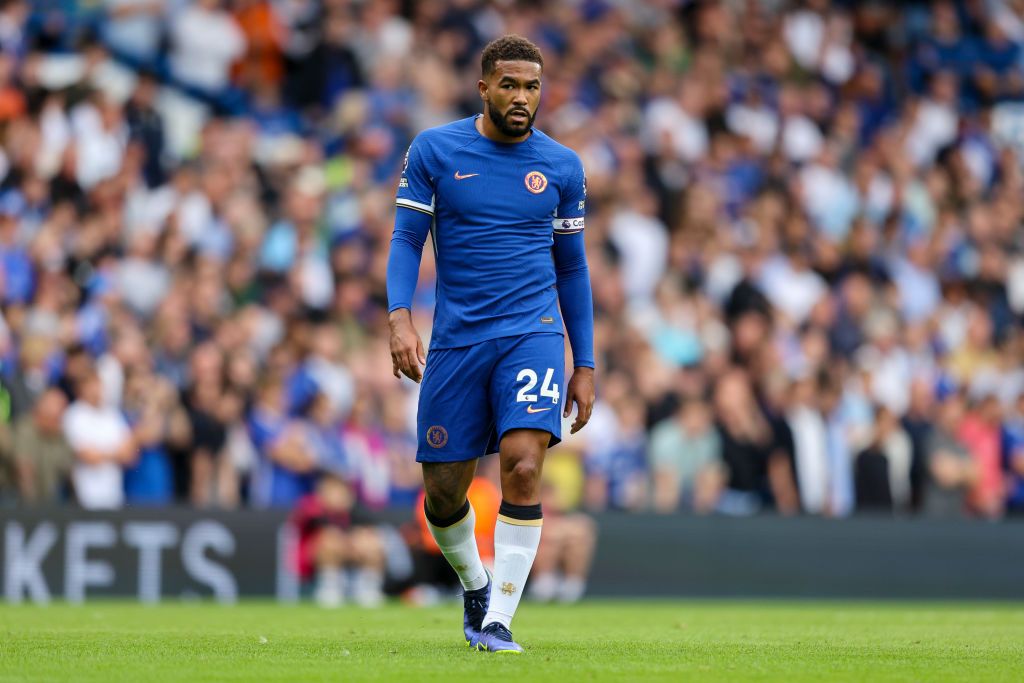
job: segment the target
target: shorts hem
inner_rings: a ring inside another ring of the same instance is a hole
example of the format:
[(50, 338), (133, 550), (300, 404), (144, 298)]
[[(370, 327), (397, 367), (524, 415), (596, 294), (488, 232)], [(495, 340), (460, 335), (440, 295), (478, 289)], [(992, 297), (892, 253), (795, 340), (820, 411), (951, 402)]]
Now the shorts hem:
[(547, 447), (549, 449), (557, 445), (561, 442), (561, 436), (550, 430), (533, 424), (524, 424), (512, 423), (500, 429), (497, 433), (497, 444), (500, 450), (500, 443), (505, 434), (509, 431), (515, 429), (529, 429), (547, 432), (550, 436), (549, 443)]
[(485, 454), (466, 456), (460, 456), (434, 452), (427, 452), (418, 450), (416, 454), (416, 462), (421, 463), (440, 463), (467, 462), (471, 460), (476, 460), (484, 456)]

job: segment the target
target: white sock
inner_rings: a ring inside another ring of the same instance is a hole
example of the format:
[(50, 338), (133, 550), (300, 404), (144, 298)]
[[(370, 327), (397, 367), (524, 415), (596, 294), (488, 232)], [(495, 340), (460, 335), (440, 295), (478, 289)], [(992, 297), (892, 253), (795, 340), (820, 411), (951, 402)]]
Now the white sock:
[(358, 605), (365, 607), (375, 607), (381, 604), (384, 598), (382, 590), (384, 578), (383, 573), (375, 569), (361, 568), (355, 571), (353, 593), (353, 598)]
[(346, 578), (344, 572), (338, 567), (324, 567), (319, 570), (317, 578), (317, 588), (315, 594), (315, 598), (318, 604), (324, 607), (336, 607), (341, 605), (344, 601)]
[[(496, 621), (509, 628), (521, 598), (540, 542), (542, 518), (528, 519), (514, 518), (500, 512), (495, 528), (495, 567), (488, 611), (483, 621), (483, 626)], [(540, 506), (510, 506), (503, 502), (502, 510), (509, 508), (535, 508), (539, 516)]]
[(553, 572), (547, 572), (533, 577), (530, 582), (530, 592), (532, 599), (542, 602), (549, 602), (554, 600), (559, 587), (559, 577)]
[(455, 522), (442, 526), (436, 526), (431, 522), (429, 512), (427, 518), (427, 523), (432, 535), (444, 556), (458, 576), (465, 590), (475, 590), (487, 585), (487, 576), (478, 551), (475, 535), (475, 514), (472, 506), (467, 501), (463, 509), (465, 513)]
[(579, 577), (566, 577), (559, 588), (558, 593), (558, 601), (564, 603), (573, 603), (577, 602), (583, 597), (586, 587), (585, 580)]

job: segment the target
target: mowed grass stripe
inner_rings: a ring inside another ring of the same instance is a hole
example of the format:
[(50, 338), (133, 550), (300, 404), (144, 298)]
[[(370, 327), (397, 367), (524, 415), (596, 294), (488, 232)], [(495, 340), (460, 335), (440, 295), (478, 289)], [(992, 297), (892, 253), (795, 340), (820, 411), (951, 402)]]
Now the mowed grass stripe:
[(328, 612), (315, 607), (246, 603), (233, 607), (191, 603), (150, 606), (116, 602), (95, 602), (80, 606), (0, 606), (0, 681), (308, 681), (367, 681), (441, 679), (447, 681), (525, 680), (558, 682), (639, 680), (776, 681), (1014, 681), (1024, 679), (1024, 604), (681, 601), (594, 601), (573, 607), (524, 605), (515, 623), (515, 635), (529, 650), (523, 658), (502, 658), (468, 651), (462, 641), (460, 610), (457, 604), (423, 610), (393, 604), (376, 611), (350, 607)]

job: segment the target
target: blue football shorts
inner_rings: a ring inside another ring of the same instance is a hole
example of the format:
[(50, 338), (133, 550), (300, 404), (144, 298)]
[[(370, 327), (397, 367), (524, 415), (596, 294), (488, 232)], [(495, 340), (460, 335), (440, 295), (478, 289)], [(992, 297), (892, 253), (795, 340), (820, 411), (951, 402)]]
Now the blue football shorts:
[(564, 341), (562, 335), (554, 333), (536, 333), (526, 335), (500, 338), (465, 347), (429, 351), (419, 397), (417, 423), (418, 441), (417, 462), (453, 462), (471, 460), (497, 451), (502, 437), (509, 429), (526, 428), (548, 431), (551, 435), (549, 447), (560, 442), (564, 383)]

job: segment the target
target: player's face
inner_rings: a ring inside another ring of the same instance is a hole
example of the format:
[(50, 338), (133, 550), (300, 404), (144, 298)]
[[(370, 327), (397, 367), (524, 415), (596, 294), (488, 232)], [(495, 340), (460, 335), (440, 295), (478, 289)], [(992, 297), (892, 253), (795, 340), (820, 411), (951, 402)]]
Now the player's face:
[(519, 138), (527, 135), (532, 127), (539, 106), (541, 90), (541, 65), (527, 61), (500, 61), (496, 63), (494, 72), (484, 80), (480, 81), (480, 92), (485, 104), (485, 110), (490, 120), (503, 135), (512, 138)]

